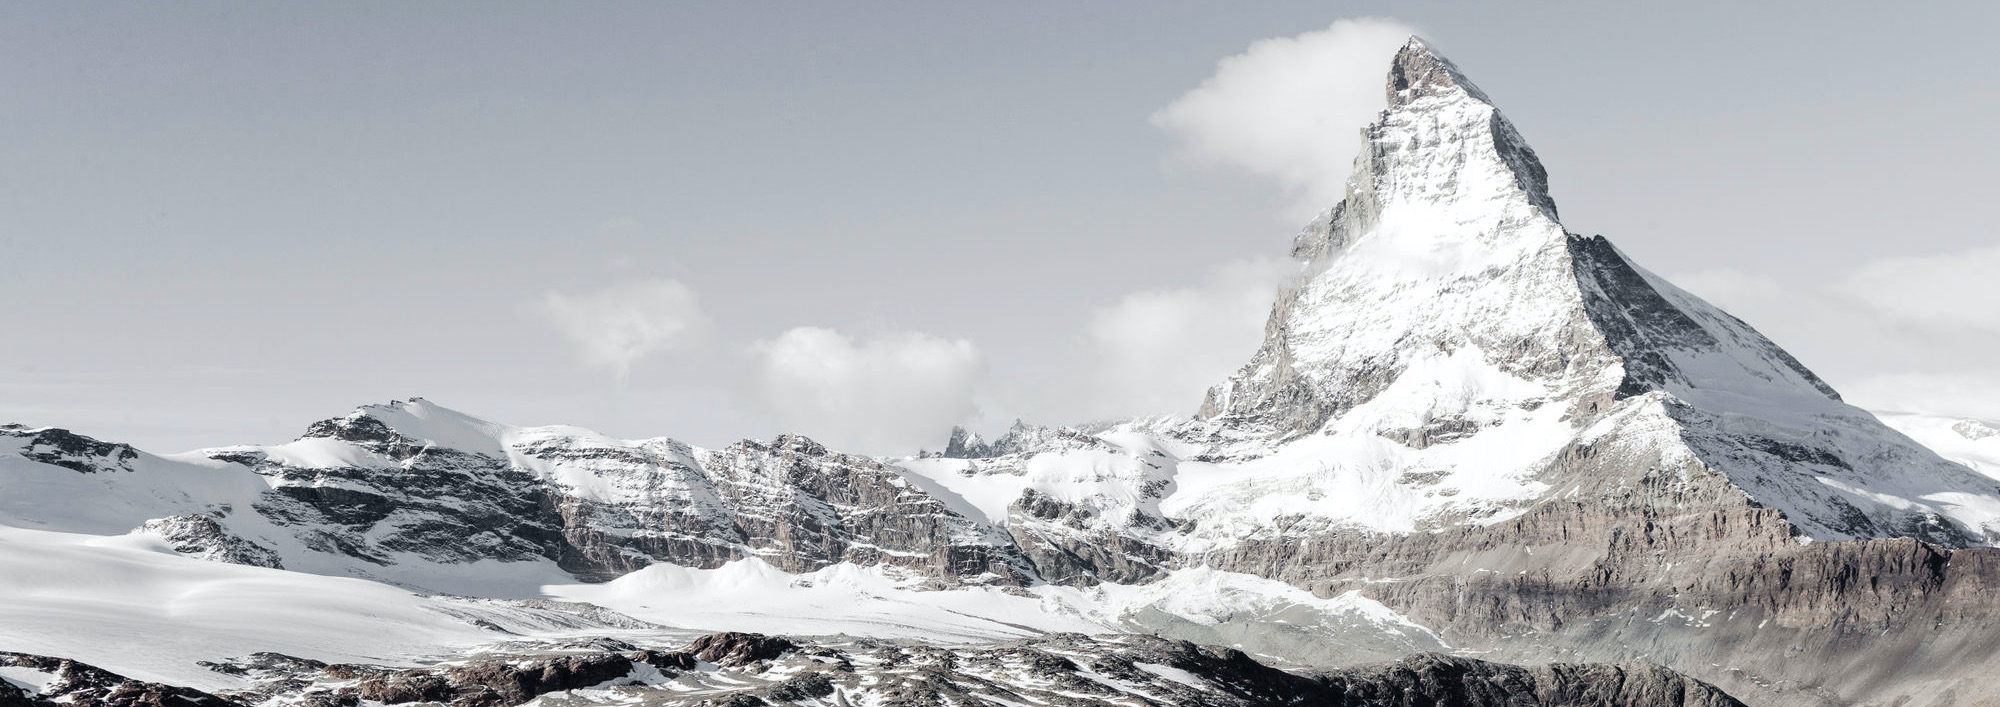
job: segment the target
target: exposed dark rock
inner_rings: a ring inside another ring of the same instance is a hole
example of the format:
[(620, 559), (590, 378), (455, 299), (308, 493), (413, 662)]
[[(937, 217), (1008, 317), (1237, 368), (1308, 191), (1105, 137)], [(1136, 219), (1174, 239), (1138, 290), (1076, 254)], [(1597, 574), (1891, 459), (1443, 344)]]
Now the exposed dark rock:
[[(1667, 355), (1671, 350), (1713, 348), (1720, 343), (1712, 333), (1660, 293), (1604, 236), (1587, 237), (1571, 236), (1568, 243), (1576, 277), (1586, 286), (1581, 288), (1592, 323), (1601, 332), (1610, 348), (1624, 359), (1625, 380), (1617, 391), (1623, 398), (1662, 388), (1671, 382), (1685, 382), (1686, 378)], [(1839, 399), (1838, 393), (1782, 349), (1759, 335), (1751, 344), (1832, 399)]]
[(314, 690), (300, 694), (300, 703), (306, 707), (359, 707), (361, 700), (359, 695), (354, 690)]
[(1417, 654), (1388, 665), (1358, 668), (1323, 675), (1319, 679), (1329, 690), (1331, 703), (1388, 707), (1430, 707), (1436, 705), (1461, 705), (1465, 707), (1568, 707), (1590, 705), (1629, 707), (1740, 707), (1742, 703), (1710, 685), (1652, 665), (1581, 665), (1557, 664), (1528, 668), (1434, 654)]
[(20, 455), (34, 461), (66, 468), (83, 473), (94, 473), (114, 471), (130, 472), (134, 461), (138, 458), (137, 450), (126, 444), (105, 442), (58, 428), (31, 428), (17, 424), (0, 424), (0, 437), (12, 437), (21, 448)]
[(823, 673), (813, 673), (792, 678), (768, 691), (768, 697), (781, 703), (789, 703), (827, 697), (835, 693), (835, 683)]
[(0, 651), (0, 666), (26, 668), (52, 675), (54, 679), (39, 694), (27, 695), (0, 685), (0, 699), (19, 706), (23, 700), (38, 707), (68, 706), (73, 707), (246, 707), (241, 703), (199, 690), (131, 679), (93, 666), (68, 659)]
[[(542, 694), (604, 684), (631, 675), (635, 664), (633, 657), (614, 653), (603, 653), (544, 658), (530, 661), (508, 660), (480, 660), (435, 668), (378, 673), (364, 678), (356, 685), (359, 698), (390, 704), (417, 702), (441, 702), (463, 707), (503, 707), (519, 704)], [(642, 654), (640, 662), (674, 664), (672, 660)]]
[(941, 456), (948, 458), (983, 458), (993, 456), (987, 444), (976, 433), (972, 433), (961, 426), (953, 426), (945, 448)]
[(753, 633), (726, 632), (704, 636), (695, 640), (685, 651), (704, 661), (727, 666), (739, 666), (761, 661), (776, 659), (797, 648), (795, 644), (785, 638)]
[(1092, 510), (1058, 500), (1029, 489), (1009, 507), (1017, 522), (1010, 523), (1008, 529), (1015, 542), (1045, 581), (1061, 584), (1088, 585), (1104, 581), (1120, 583), (1141, 583), (1160, 575), (1172, 566), (1175, 560), (1175, 553), (1121, 532), (1125, 527), (1141, 527), (1155, 530), (1173, 526), (1165, 519), (1136, 512), (1118, 529), (1097, 522)]
[(271, 568), (282, 569), (284, 564), (277, 552), (233, 534), (213, 516), (204, 514), (190, 514), (149, 520), (139, 529), (163, 537), (176, 552), (204, 559)]

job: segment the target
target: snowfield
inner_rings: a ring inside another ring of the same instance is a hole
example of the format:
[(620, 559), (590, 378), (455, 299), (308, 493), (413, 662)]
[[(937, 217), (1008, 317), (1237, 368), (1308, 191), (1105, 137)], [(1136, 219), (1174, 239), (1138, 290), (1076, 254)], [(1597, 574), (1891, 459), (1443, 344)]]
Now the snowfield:
[[(0, 649), (74, 658), (133, 677), (212, 690), (243, 688), (247, 683), (196, 664), (229, 660), (264, 651), (330, 662), (413, 665), (477, 653), (526, 638), (557, 642), (609, 636), (643, 645), (678, 646), (694, 634), (729, 631), (903, 639), (966, 644), (1063, 632), (1103, 634), (1150, 631), (1148, 612), (1160, 612), (1203, 625), (1283, 619), (1328, 640), (1356, 640), (1369, 634), (1423, 648), (1442, 648), (1435, 635), (1375, 602), (1353, 595), (1324, 599), (1273, 580), (1200, 568), (1178, 571), (1161, 582), (1142, 586), (1103, 585), (1088, 589), (1044, 585), (1027, 591), (980, 587), (941, 591), (922, 589), (914, 578), (894, 578), (882, 568), (839, 565), (808, 574), (786, 574), (757, 559), (741, 560), (710, 571), (660, 564), (604, 584), (552, 583), (538, 591), (539, 599), (588, 603), (640, 620), (618, 621), (574, 606), (519, 600), (479, 601), (419, 593), (377, 582), (190, 559), (145, 534), (97, 536), (0, 526), (0, 633)], [(33, 676), (0, 675), (17, 682)]]
[(241, 686), (233, 679), (194, 664), (198, 660), (220, 660), (261, 650), (321, 660), (402, 664), (424, 657), (468, 649), (503, 637), (452, 615), (445, 605), (411, 592), (375, 582), (184, 558), (145, 535), (93, 536), (0, 526), (0, 637), (0, 649), (74, 658), (141, 679), (217, 689)]
[(1974, 419), (1911, 413), (1878, 411), (1874, 412), (1884, 423), (1936, 452), (1946, 458), (1964, 465), (1989, 477), (2000, 480), (2000, 423)]

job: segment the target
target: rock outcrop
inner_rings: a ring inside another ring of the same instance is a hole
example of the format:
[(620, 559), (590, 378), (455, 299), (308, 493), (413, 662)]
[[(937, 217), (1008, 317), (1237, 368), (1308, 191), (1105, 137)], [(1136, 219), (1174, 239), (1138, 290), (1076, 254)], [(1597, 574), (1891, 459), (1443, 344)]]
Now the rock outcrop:
[(1388, 665), (1362, 667), (1323, 675), (1317, 679), (1337, 696), (1329, 704), (1360, 704), (1390, 707), (1427, 707), (1431, 705), (1501, 706), (1642, 705), (1682, 705), (1688, 707), (1731, 707), (1744, 704), (1711, 686), (1655, 665), (1553, 664), (1528, 668), (1435, 654), (1417, 654)]
[[(73, 705), (80, 707), (245, 707), (242, 703), (194, 689), (131, 679), (93, 666), (63, 658), (0, 651), (0, 668), (9, 668), (8, 679), (0, 682), (0, 705), (46, 707)], [(19, 686), (23, 674), (39, 676), (39, 685)]]
[(67, 430), (49, 427), (33, 428), (18, 424), (0, 424), (0, 437), (9, 437), (23, 458), (84, 473), (93, 473), (117, 471), (132, 472), (131, 462), (138, 457), (138, 451), (129, 445), (105, 442), (76, 434)]
[(282, 558), (270, 548), (248, 541), (234, 534), (214, 516), (203, 514), (190, 514), (153, 519), (145, 522), (138, 530), (162, 537), (176, 552), (203, 559), (279, 569), (283, 568)]

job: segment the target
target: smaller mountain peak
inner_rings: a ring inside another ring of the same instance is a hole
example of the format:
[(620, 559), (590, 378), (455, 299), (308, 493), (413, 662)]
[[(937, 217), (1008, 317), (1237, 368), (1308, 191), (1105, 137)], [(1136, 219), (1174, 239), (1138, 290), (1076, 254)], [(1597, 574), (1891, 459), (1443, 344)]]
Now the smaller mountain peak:
[(101, 471), (133, 471), (132, 462), (140, 456), (136, 449), (127, 444), (107, 442), (55, 427), (31, 427), (12, 423), (0, 425), (0, 438), (13, 438), (6, 442), (10, 452), (30, 460), (67, 468), (84, 473), (93, 473)]
[(393, 399), (385, 403), (372, 403), (361, 405), (353, 411), (350, 415), (365, 415), (372, 411), (387, 411), (414, 414), (429, 414), (439, 412), (463, 415), (457, 412), (431, 402), (422, 397), (412, 397), (407, 400)]
[(504, 458), (505, 450), (501, 440), (507, 430), (506, 426), (469, 415), (417, 397), (407, 400), (392, 400), (385, 404), (367, 404), (357, 408), (345, 416), (312, 423), (303, 438), (333, 438), (364, 445), (388, 445), (414, 449), (433, 446)]
[(1485, 103), (1491, 103), (1490, 99), (1451, 62), (1438, 53), (1420, 37), (1412, 36), (1398, 52), (1392, 63), (1387, 82), (1387, 100), (1391, 107), (1402, 106), (1420, 97), (1445, 95), (1453, 93), (1462, 94)]
[[(780, 434), (770, 442), (766, 448), (776, 452), (787, 452), (808, 457), (824, 457), (835, 453), (824, 445), (804, 435), (796, 434)], [(745, 439), (745, 443), (753, 444), (755, 443)]]
[(949, 458), (982, 458), (991, 456), (989, 446), (978, 433), (971, 432), (962, 426), (954, 426), (942, 456)]

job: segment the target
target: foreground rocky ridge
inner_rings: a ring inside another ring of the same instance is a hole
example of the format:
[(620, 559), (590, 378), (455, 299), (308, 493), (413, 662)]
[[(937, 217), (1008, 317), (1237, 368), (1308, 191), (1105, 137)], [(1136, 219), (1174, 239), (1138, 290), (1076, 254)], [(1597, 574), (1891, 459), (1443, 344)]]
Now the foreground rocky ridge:
[(330, 664), (264, 652), (210, 668), (257, 682), (254, 689), (216, 694), (129, 679), (73, 660), (0, 652), (0, 666), (44, 676), (39, 685), (0, 684), (0, 706), (206, 707), (299, 704), (321, 707), (357, 707), (362, 704), (446, 704), (455, 707), (509, 707), (533, 700), (549, 705), (629, 704), (754, 706), (779, 704), (838, 705), (1054, 704), (1075, 705), (1271, 705), (1526, 707), (1731, 707), (1742, 704), (1710, 686), (1652, 665), (1553, 665), (1525, 668), (1424, 653), (1389, 664), (1303, 674), (1273, 669), (1238, 651), (1140, 636), (1083, 637), (1070, 634), (990, 646), (952, 648), (864, 641), (805, 645), (757, 634), (726, 633), (702, 637), (682, 650), (648, 650), (620, 644), (536, 654), (482, 656), (419, 669)]

